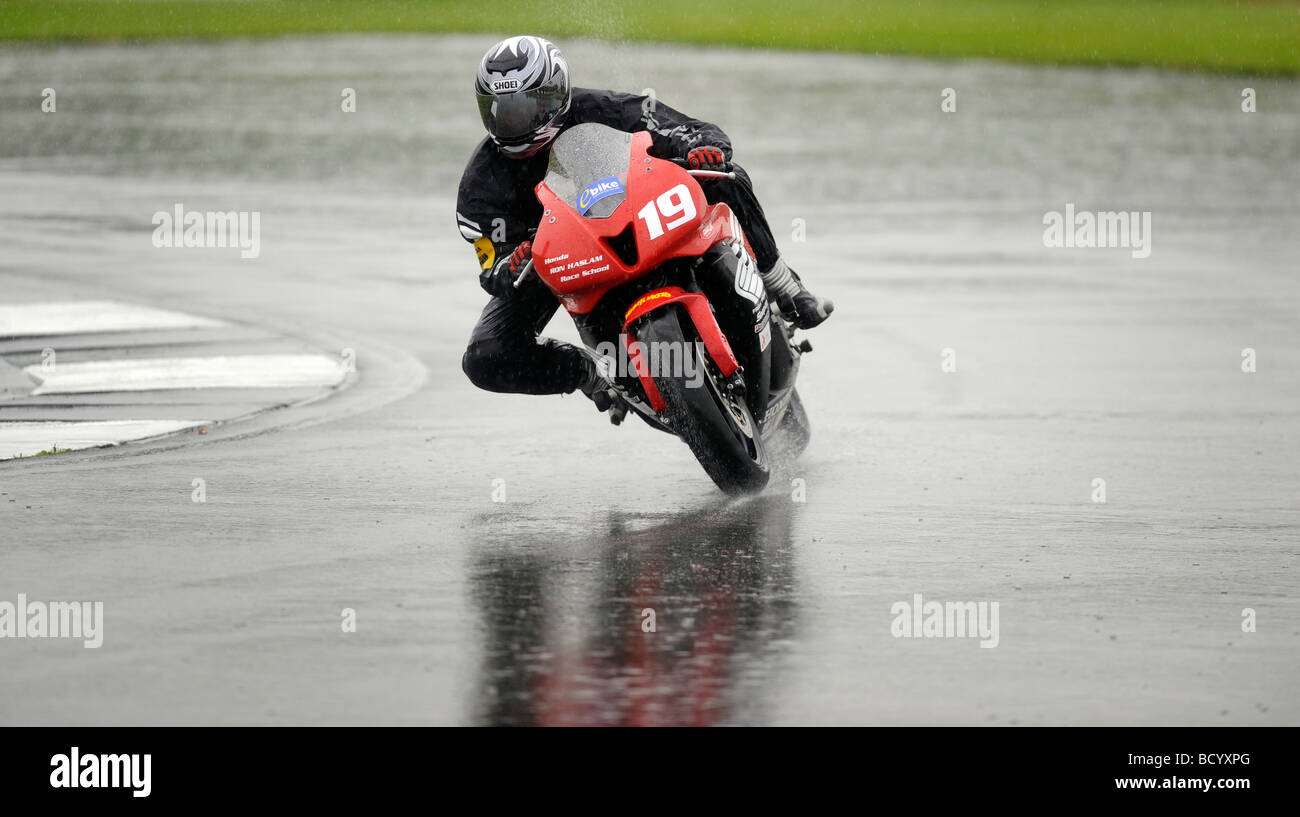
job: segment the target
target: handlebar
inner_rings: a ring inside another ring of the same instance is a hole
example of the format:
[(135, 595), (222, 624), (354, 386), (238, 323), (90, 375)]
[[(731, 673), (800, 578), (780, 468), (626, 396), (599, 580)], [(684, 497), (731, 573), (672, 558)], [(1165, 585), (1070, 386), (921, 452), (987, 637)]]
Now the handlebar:
[(518, 277), (514, 282), (513, 287), (517, 290), (530, 275), (534, 273), (534, 267), (533, 260), (530, 259)]
[(696, 178), (714, 179), (725, 178), (735, 180), (736, 174), (732, 171), (720, 171), (693, 169), (689, 168), (687, 161), (683, 159), (671, 159), (670, 161), (687, 170), (688, 174)]
[(719, 178), (736, 179), (736, 174), (731, 171), (718, 171), (687, 169), (688, 174), (694, 177), (707, 178), (715, 179)]

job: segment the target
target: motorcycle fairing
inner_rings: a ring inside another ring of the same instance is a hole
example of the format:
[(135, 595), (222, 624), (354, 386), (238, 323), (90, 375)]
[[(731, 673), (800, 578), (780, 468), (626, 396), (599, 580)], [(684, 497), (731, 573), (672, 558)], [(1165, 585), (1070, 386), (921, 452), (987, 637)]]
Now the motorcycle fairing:
[[(626, 175), (626, 194), (608, 216), (598, 218), (584, 217), (574, 203), (562, 198), (543, 181), (534, 190), (545, 211), (533, 243), (534, 264), (543, 283), (554, 292), (569, 313), (577, 315), (591, 312), (608, 291), (674, 259), (700, 256), (718, 242), (733, 238), (747, 244), (732, 211), (724, 204), (710, 205), (699, 187), (681, 166), (647, 155), (652, 142), (647, 131), (631, 135), (630, 159)], [(669, 207), (682, 204), (681, 217), (647, 209), (667, 195)]]

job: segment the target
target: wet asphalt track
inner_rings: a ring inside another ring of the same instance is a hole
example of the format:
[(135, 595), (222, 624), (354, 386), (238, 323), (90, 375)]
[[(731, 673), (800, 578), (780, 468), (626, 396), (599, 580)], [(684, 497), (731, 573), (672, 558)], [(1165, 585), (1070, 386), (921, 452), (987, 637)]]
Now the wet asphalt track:
[[(0, 598), (103, 600), (106, 644), (94, 651), (68, 641), (0, 640), (0, 724), (637, 723), (1298, 724), (1300, 603), (1296, 602), (1300, 378), (1297, 192), (1300, 188), (1300, 86), (1294, 82), (923, 61), (564, 43), (580, 83), (655, 90), (665, 102), (720, 122), (732, 135), (793, 265), (840, 305), (834, 320), (815, 332), (800, 386), (815, 427), (813, 445), (758, 498), (725, 502), (682, 446), (637, 424), (609, 429), (582, 399), (503, 397), (475, 391), (458, 370), (462, 345), (484, 299), (452, 219), (454, 184), (479, 132), (468, 76), (489, 38), (339, 37), (242, 43), (0, 47), (0, 291), (8, 301), (114, 298), (234, 319), (357, 353), (360, 381), (333, 400), (233, 427), (221, 435), (0, 465)], [(150, 215), (172, 206), (262, 212), (262, 256), (241, 261), (235, 251), (153, 249)], [(1041, 216), (1070, 202), (1082, 209), (1153, 211), (1153, 254), (1043, 248)], [(917, 593), (934, 600), (1000, 602), (1000, 643), (891, 637), (891, 605)], [(1242, 86), (1258, 89), (1260, 113), (1239, 112)], [(57, 114), (39, 113), (40, 90), (57, 88)], [(942, 88), (958, 90), (958, 113), (939, 113)], [(357, 89), (357, 113), (338, 111), (343, 87)], [(1241, 373), (1242, 348), (1257, 349), (1258, 372)], [(941, 349), (956, 350), (958, 372), (940, 372)], [(357, 633), (341, 633), (341, 609), (357, 611)], [(1258, 611), (1257, 633), (1241, 632), (1244, 607)], [(191, 502), (193, 478), (207, 480), (207, 503)], [(788, 240), (794, 218), (806, 220), (806, 243)], [(1107, 504), (1091, 502), (1095, 477), (1106, 479)], [(642, 609), (655, 609), (657, 633), (642, 633)], [(805, 480), (806, 504), (791, 501), (793, 479)], [(504, 480), (507, 502), (492, 502), (493, 480)]]

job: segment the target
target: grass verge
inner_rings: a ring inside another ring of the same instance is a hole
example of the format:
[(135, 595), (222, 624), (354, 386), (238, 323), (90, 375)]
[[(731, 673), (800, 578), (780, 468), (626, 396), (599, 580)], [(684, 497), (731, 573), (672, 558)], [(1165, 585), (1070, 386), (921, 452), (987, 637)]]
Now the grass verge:
[(0, 3), (0, 40), (100, 40), (130, 38), (207, 38), (343, 32), (424, 32), (537, 33), (557, 39), (572, 37), (915, 55), (942, 58), (986, 58), (1044, 64), (1145, 65), (1184, 70), (1265, 75), (1300, 75), (1300, 3), (1295, 0), (1028, 0), (816, 0), (800, 4), (782, 0), (621, 0), (544, 0), (528, 3), (398, 0), (6, 0)]

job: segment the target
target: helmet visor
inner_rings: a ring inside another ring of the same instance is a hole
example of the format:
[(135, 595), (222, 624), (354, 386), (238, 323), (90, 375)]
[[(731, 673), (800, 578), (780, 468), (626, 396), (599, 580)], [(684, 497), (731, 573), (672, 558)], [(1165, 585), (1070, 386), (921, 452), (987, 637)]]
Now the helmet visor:
[(563, 110), (566, 100), (563, 92), (554, 88), (545, 87), (501, 95), (477, 94), (479, 109), (485, 128), (501, 144), (518, 144), (527, 142)]

